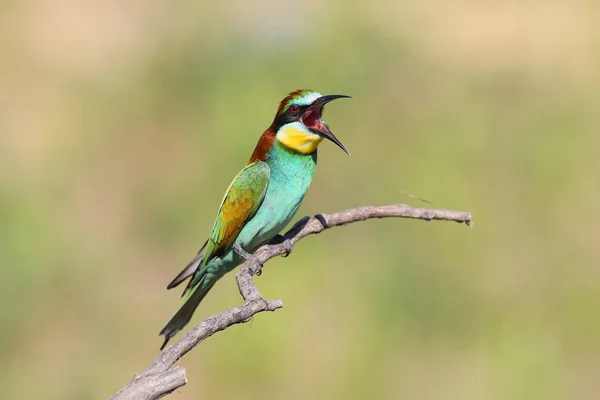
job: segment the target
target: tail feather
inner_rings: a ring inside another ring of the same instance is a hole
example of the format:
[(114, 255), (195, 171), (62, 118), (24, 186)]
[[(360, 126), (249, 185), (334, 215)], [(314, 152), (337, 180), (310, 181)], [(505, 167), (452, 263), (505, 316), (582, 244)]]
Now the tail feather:
[(186, 266), (171, 282), (167, 287), (167, 289), (172, 289), (180, 284), (195, 273), (203, 258), (208, 241), (208, 239), (201, 248), (198, 253)]
[(177, 334), (190, 320), (199, 304), (216, 282), (216, 279), (209, 283), (208, 284), (204, 278), (188, 297), (183, 305), (160, 332), (159, 336), (165, 336), (165, 339), (160, 349), (161, 351), (164, 349), (171, 337)]

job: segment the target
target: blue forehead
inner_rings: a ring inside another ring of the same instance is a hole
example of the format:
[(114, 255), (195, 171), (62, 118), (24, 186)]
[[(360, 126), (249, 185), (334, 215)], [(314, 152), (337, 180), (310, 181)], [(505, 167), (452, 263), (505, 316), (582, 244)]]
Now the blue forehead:
[(297, 96), (292, 99), (289, 100), (286, 106), (286, 108), (293, 104), (300, 106), (303, 106), (308, 105), (314, 102), (314, 101), (322, 96), (320, 93), (311, 91), (307, 91), (301, 93)]

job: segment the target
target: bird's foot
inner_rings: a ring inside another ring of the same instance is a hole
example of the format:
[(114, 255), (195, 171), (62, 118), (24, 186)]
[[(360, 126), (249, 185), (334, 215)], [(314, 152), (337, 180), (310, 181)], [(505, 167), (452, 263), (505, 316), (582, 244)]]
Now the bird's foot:
[(285, 238), (283, 235), (278, 234), (272, 239), (271, 243), (274, 244), (283, 244), (284, 246), (285, 253), (282, 254), (282, 257), (287, 257), (291, 254), (292, 250), (292, 244), (290, 240)]
[(263, 263), (255, 256), (254, 255), (247, 252), (238, 244), (233, 247), (233, 250), (241, 257), (247, 261), (251, 261), (254, 265), (253, 274), (260, 276), (262, 273)]

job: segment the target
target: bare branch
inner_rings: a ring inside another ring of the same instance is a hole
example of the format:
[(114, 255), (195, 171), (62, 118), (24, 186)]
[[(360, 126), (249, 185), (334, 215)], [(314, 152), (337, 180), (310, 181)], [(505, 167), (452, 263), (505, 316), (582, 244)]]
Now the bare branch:
[(112, 397), (111, 399), (135, 400), (140, 399), (158, 399), (168, 394), (187, 383), (184, 367), (178, 366), (159, 373), (151, 374), (136, 375), (128, 385)]
[[(206, 338), (233, 325), (248, 322), (256, 314), (266, 311), (275, 311), (283, 306), (281, 300), (264, 300), (255, 285), (252, 278), (258, 267), (251, 261), (246, 261), (237, 272), (236, 277), (239, 290), (245, 302), (242, 306), (236, 307), (206, 319), (193, 328), (178, 341), (165, 349), (153, 363), (143, 372), (135, 377), (122, 389), (109, 399), (113, 400), (136, 399), (151, 400), (160, 398), (186, 384), (185, 369), (179, 366), (172, 368), (177, 361)], [(293, 226), (284, 236), (280, 243), (263, 245), (254, 254), (263, 264), (270, 259), (280, 255), (287, 255), (289, 250), (284, 241), (288, 240), (292, 246), (306, 236), (319, 233), (326, 229), (374, 218), (387, 218), (394, 217), (427, 220), (454, 221), (472, 226), (471, 213), (452, 210), (417, 208), (401, 204), (380, 206), (367, 206), (355, 208), (332, 214), (319, 214), (312, 217), (304, 217)]]

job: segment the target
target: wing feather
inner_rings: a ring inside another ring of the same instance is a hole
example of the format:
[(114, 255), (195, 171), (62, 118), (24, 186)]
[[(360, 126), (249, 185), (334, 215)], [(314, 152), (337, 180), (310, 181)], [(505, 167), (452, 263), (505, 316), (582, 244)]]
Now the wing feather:
[(255, 161), (247, 166), (234, 178), (225, 195), (218, 213), (201, 266), (215, 256), (223, 255), (233, 243), (242, 229), (259, 207), (265, 197), (270, 177), (270, 169), (267, 163), (260, 161)]

